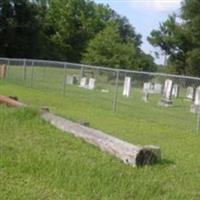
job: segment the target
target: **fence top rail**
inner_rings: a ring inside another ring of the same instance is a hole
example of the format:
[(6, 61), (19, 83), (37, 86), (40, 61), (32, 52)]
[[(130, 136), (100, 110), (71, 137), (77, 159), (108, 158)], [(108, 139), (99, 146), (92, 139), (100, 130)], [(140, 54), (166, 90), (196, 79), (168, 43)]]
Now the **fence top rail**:
[(195, 77), (182, 75), (168, 74), (166, 73), (152, 72), (138, 71), (134, 70), (118, 69), (106, 67), (99, 66), (95, 66), (83, 64), (71, 63), (70, 62), (58, 61), (34, 59), (18, 58), (6, 58), (0, 57), (0, 60), (9, 62), (10, 61), (20, 61), (39, 62), (46, 63), (59, 64), (63, 64), (63, 66), (68, 65), (75, 66), (73, 67), (78, 67), (89, 68), (102, 70), (114, 72), (119, 72), (139, 74), (149, 75), (156, 76), (171, 77), (176, 78), (189, 79), (196, 80), (200, 81), (200, 79), (199, 77)]

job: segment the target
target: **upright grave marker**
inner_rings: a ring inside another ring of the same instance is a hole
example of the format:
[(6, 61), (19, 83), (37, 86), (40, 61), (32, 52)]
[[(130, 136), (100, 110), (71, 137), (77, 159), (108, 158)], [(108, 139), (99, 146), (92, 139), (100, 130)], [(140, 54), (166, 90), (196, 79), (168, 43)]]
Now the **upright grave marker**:
[(161, 100), (161, 105), (166, 106), (170, 106), (172, 103), (172, 93), (173, 81), (169, 79), (165, 80), (165, 81), (163, 93), (163, 96)]
[(187, 87), (186, 94), (186, 98), (192, 100), (194, 99), (194, 92), (195, 92), (193, 87)]
[(80, 85), (80, 87), (85, 88), (87, 87), (87, 79), (88, 78), (85, 77), (81, 78)]
[(142, 99), (144, 102), (148, 102), (149, 95), (149, 91), (150, 92), (152, 88), (152, 84), (150, 82), (146, 82), (143, 84)]
[(143, 85), (143, 91), (148, 91), (152, 89), (152, 84), (149, 82), (145, 82)]
[(125, 77), (124, 83), (123, 96), (129, 97), (130, 96), (131, 86), (131, 77)]
[(173, 87), (172, 92), (172, 96), (173, 96), (177, 98), (179, 97), (179, 94), (180, 88), (178, 84), (174, 84)]
[(66, 84), (67, 84), (71, 85), (76, 84), (77, 80), (75, 75), (67, 75), (66, 78)]
[(157, 94), (161, 94), (162, 92), (162, 84), (156, 83), (154, 85), (154, 93)]
[(89, 81), (88, 85), (88, 89), (92, 89), (91, 90), (95, 88), (96, 79), (92, 78), (90, 78)]
[(200, 85), (196, 90), (195, 95), (194, 102), (192, 106), (191, 107), (191, 112), (198, 113), (200, 113)]

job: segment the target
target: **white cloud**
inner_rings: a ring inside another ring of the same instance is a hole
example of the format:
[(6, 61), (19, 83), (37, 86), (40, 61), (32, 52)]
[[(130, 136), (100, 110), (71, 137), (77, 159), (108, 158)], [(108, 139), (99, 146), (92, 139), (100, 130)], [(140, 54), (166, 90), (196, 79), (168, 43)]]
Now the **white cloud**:
[(127, 2), (132, 8), (137, 9), (143, 9), (147, 10), (163, 12), (164, 11), (175, 11), (180, 8), (181, 2), (183, 0), (139, 0), (126, 0), (124, 1), (117, 1), (119, 2), (123, 2), (123, 3)]
[(127, 5), (134, 9), (140, 9), (154, 11), (162, 12), (165, 11), (175, 11), (180, 8), (182, 0), (93, 0), (96, 1), (98, 3), (107, 3), (111, 5), (117, 4), (121, 6), (127, 6)]

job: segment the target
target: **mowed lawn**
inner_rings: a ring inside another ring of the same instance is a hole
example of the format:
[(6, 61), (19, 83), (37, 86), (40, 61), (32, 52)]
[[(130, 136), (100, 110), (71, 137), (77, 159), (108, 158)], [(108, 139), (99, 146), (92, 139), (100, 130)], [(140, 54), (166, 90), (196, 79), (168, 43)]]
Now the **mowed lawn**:
[[(88, 91), (78, 88), (72, 92), (70, 88), (65, 89), (67, 92), (65, 97), (58, 93), (50, 90), (38, 90), (0, 81), (0, 95), (5, 95), (18, 96), (20, 100), (32, 107), (32, 109), (13, 109), (0, 106), (0, 174), (1, 182), (0, 199), (88, 199), (160, 199), (200, 199), (200, 150), (199, 146), (200, 142), (200, 135), (192, 131), (188, 128), (196, 123), (194, 114), (189, 113), (189, 103), (181, 99), (176, 101), (174, 107), (170, 108), (164, 108), (160, 107), (156, 104), (157, 98), (151, 100), (149, 104), (145, 104), (139, 101), (139, 97), (135, 104), (131, 104), (130, 100), (122, 100), (119, 96), (118, 112), (112, 113), (112, 98), (108, 99), (105, 93), (105, 98), (95, 91)], [(117, 137), (135, 144), (154, 144), (161, 147), (162, 155), (162, 162), (152, 166), (141, 168), (134, 168), (125, 165), (117, 159), (102, 152), (97, 148), (90, 145), (72, 136), (57, 130), (43, 121), (35, 110), (42, 106), (48, 106), (51, 111), (74, 121), (84, 120), (89, 121), (92, 127), (102, 130)]]

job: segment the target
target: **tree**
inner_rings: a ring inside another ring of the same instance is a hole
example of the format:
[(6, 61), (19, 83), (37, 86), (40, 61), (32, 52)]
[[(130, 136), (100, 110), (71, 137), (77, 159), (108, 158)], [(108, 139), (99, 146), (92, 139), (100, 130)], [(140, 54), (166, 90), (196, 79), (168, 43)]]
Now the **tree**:
[[(145, 54), (140, 50), (141, 40), (141, 35), (137, 33), (134, 28), (129, 22), (127, 18), (121, 16), (109, 7), (102, 4), (97, 4), (90, 0), (5, 0), (1, 0), (0, 3), (0, 56), (13, 57), (36, 58), (62, 60), (66, 60), (72, 62), (79, 62), (82, 60), (95, 64), (102, 64), (106, 66), (126, 68), (153, 70), (154, 65), (152, 57)], [(92, 51), (97, 43), (96, 56), (91, 59)], [(107, 51), (109, 54), (105, 55)]]
[(1, 23), (0, 32), (0, 56), (17, 57), (35, 57), (39, 54), (42, 41), (41, 40), (42, 36), (41, 27), (41, 23), (39, 15), (39, 11), (36, 5), (33, 4), (26, 0), (12, 0), (14, 1), (6, 0), (2, 0), (0, 7), (0, 25)]
[[(123, 41), (123, 39), (120, 34), (120, 30), (117, 24), (111, 23), (109, 24), (108, 24), (106, 28), (98, 34), (97, 35), (93, 40), (91, 40), (89, 44), (85, 54), (84, 53), (82, 62), (84, 63), (96, 65), (101, 65), (107, 67), (119, 68), (130, 69), (135, 69), (146, 70), (150, 69), (150, 67), (149, 63), (154, 64), (152, 59), (144, 54), (140, 53), (140, 51), (138, 47), (130, 40), (126, 42)], [(151, 64), (151, 66), (151, 71), (153, 68)]]
[(199, 13), (200, 8), (200, 4), (199, 0), (185, 0), (182, 5), (181, 9), (181, 13), (179, 23), (175, 20), (178, 18), (174, 15), (170, 16), (167, 21), (160, 25), (159, 30), (153, 30), (148, 38), (149, 42), (156, 47), (160, 47), (165, 53), (169, 57), (168, 62), (168, 67), (169, 71), (181, 74), (200, 76), (200, 62), (199, 64), (200, 56), (199, 58), (200, 52), (200, 40), (199, 42), (200, 34), (200, 11)]
[(92, 1), (88, 0), (52, 0), (49, 5), (48, 17), (48, 21), (50, 26), (48, 27), (51, 31), (49, 35), (49, 39), (55, 48), (53, 52), (55, 53), (55, 57), (58, 57), (57, 52), (60, 52), (60, 59), (69, 60), (69, 61), (78, 62), (81, 60), (81, 56), (87, 47), (89, 41), (92, 39), (101, 31), (106, 27), (108, 23), (112, 22), (118, 24), (119, 28), (119, 32), (121, 37), (125, 42), (132, 41), (138, 47), (141, 43), (141, 35), (137, 34), (132, 26), (126, 18), (119, 15), (113, 10), (109, 7), (101, 4), (96, 4)]
[[(55, 48), (54, 53), (55, 51), (55, 57), (60, 57), (58, 58), (70, 61), (77, 62), (80, 60), (82, 51), (86, 47), (88, 40), (92, 37), (94, 33), (97, 28), (95, 27), (98, 25), (98, 21), (96, 21), (94, 3), (90, 1), (80, 0), (52, 0), (49, 5), (49, 9), (47, 19), (48, 17), (48, 22), (50, 26), (51, 30), (49, 37), (49, 39)], [(59, 52), (59, 55), (56, 53)]]

